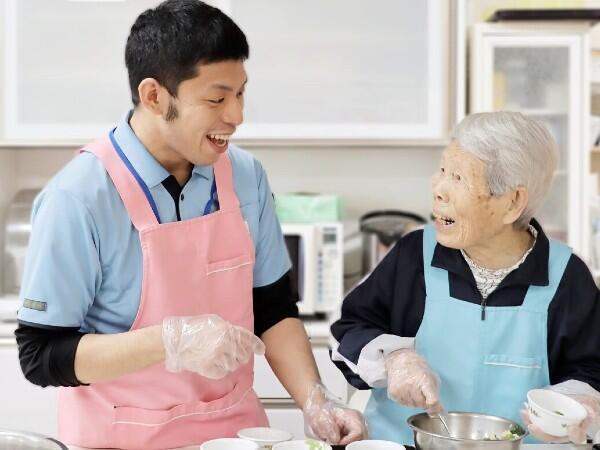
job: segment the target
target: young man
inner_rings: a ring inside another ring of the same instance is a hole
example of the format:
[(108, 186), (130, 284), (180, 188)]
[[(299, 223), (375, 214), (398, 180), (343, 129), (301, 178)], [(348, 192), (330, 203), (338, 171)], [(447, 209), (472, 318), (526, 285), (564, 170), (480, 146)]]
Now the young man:
[(320, 383), (310, 346), (297, 312), (289, 277), (290, 265), (264, 169), (251, 155), (227, 143), (241, 121), (246, 77), (243, 61), (249, 56), (244, 33), (222, 12), (196, 0), (170, 0), (140, 15), (133, 26), (126, 45), (126, 59), (134, 107), (110, 133), (88, 146), (51, 180), (35, 202), (32, 233), (23, 284), (17, 336), (21, 363), (25, 376), (35, 384), (62, 386), (59, 399), (59, 438), (69, 444), (86, 447), (159, 449), (197, 444), (216, 437), (233, 436), (243, 427), (268, 425), (265, 413), (253, 389), (253, 353), (265, 353), (271, 367), (304, 412), (307, 427), (322, 439), (344, 444), (366, 435), (361, 414), (335, 404)]

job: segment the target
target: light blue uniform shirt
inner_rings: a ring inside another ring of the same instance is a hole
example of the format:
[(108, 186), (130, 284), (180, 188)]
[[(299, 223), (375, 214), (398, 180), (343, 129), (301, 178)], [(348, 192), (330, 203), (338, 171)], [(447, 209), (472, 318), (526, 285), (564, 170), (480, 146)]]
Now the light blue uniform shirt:
[[(142, 276), (142, 255), (138, 232), (134, 227), (115, 187), (100, 161), (93, 154), (85, 152), (73, 159), (49, 182), (33, 203), (32, 228), (20, 295), (22, 300), (33, 300), (35, 308), (21, 306), (18, 315), (20, 321), (43, 325), (80, 328), (84, 332), (113, 333), (126, 331), (131, 327), (139, 306)], [(271, 192), (263, 166), (250, 153), (230, 144), (229, 153), (232, 164), (234, 188), (254, 243), (256, 256), (253, 285), (257, 287), (269, 285), (283, 276), (291, 266), (279, 223), (276, 216)], [(172, 197), (161, 182), (170, 175), (152, 156), (134, 134), (128, 123), (131, 112), (117, 125), (114, 134), (116, 141), (148, 187), (157, 207), (161, 223), (176, 221), (176, 208)], [(212, 166), (195, 166), (179, 198), (181, 221), (201, 216), (208, 201), (214, 176)]]

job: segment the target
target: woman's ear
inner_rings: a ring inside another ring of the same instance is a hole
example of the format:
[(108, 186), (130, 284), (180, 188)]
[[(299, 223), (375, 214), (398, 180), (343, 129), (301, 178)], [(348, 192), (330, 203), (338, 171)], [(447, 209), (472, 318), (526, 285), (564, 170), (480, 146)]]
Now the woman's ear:
[(510, 204), (504, 216), (503, 221), (506, 224), (511, 224), (517, 221), (521, 216), (528, 204), (529, 199), (528, 190), (524, 187), (518, 187), (512, 191), (510, 195)]

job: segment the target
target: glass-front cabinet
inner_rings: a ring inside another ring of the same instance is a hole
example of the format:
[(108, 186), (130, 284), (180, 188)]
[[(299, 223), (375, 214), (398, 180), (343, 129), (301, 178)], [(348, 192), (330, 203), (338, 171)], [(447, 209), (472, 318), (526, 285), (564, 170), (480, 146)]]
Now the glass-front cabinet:
[(501, 110), (516, 110), (541, 121), (546, 125), (558, 143), (560, 154), (559, 164), (549, 193), (537, 216), (549, 236), (566, 242), (586, 261), (589, 256), (589, 220), (588, 183), (590, 142), (589, 133), (589, 63), (590, 51), (587, 25), (572, 24), (520, 23), (477, 24), (473, 27), (471, 39), (471, 63), (470, 112)]
[[(380, 0), (376, 7), (363, 0), (208, 0), (233, 18), (248, 36), (251, 56), (245, 65), (249, 76), (245, 108), (245, 122), (236, 135), (238, 139), (387, 140), (445, 140), (453, 121), (450, 87), (456, 76), (449, 70), (455, 17), (461, 9), (462, 0)], [(0, 144), (45, 143), (55, 140), (85, 142), (98, 136), (114, 124), (131, 105), (124, 55), (125, 42), (131, 25), (141, 12), (158, 4), (159, 0), (110, 1), (68, 0), (1, 0), (0, 9)]]

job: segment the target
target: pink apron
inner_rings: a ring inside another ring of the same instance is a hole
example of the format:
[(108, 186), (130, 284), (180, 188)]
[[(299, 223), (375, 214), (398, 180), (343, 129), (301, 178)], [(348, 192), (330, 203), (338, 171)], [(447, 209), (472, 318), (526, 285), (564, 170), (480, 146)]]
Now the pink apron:
[[(105, 137), (81, 150), (94, 153), (102, 162), (115, 185), (139, 234), (143, 256), (143, 276), (140, 305), (131, 330), (158, 324), (167, 316), (215, 314), (234, 324), (253, 330), (252, 286), (254, 259), (254, 246), (241, 212), (233, 184), (231, 163), (227, 154), (222, 155), (214, 167), (220, 210), (211, 214), (184, 221), (159, 224), (141, 187), (118, 155), (109, 138)], [(264, 410), (253, 389), (253, 359), (221, 380), (210, 380), (192, 372), (171, 373), (160, 363), (136, 373), (120, 377), (116, 380), (71, 388), (59, 388), (59, 439), (67, 444), (93, 448), (152, 449), (172, 448), (198, 444), (213, 438), (235, 436), (240, 428), (269, 425)]]

